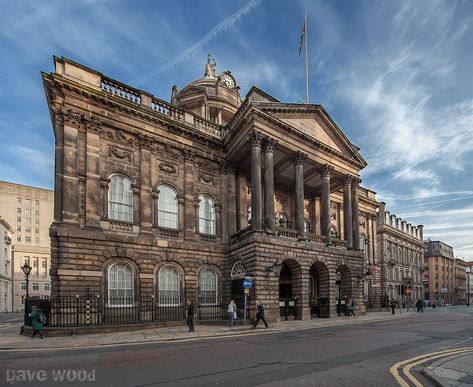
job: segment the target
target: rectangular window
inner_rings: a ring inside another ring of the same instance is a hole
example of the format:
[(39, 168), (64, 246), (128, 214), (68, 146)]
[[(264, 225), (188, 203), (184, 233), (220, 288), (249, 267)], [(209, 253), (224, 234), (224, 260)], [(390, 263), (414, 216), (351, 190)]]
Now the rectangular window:
[(17, 216), (17, 223), (21, 223), (21, 216)]
[(25, 236), (25, 242), (27, 243), (31, 243), (31, 237), (29, 236)]
[(17, 208), (17, 214), (21, 214), (21, 208)]
[(35, 234), (39, 234), (39, 229), (37, 226), (35, 229)]
[(40, 224), (40, 221), (37, 217), (35, 220), (35, 224), (38, 225)]
[(23, 259), (23, 265), (26, 264), (28, 264), (29, 266), (30, 262), (30, 257), (28, 256), (24, 256)]
[(33, 257), (33, 268), (36, 268), (37, 270), (38, 266), (38, 259), (39, 261), (38, 257)]
[(17, 203), (21, 203), (21, 197), (17, 197), (16, 200), (17, 198)]
[(36, 207), (37, 205), (38, 207), (40, 203), (39, 200), (35, 200)]
[(39, 237), (35, 237), (35, 243), (38, 244), (39, 244), (40, 240), (39, 241)]
[(27, 217), (26, 219), (26, 223), (31, 224), (31, 217)]
[(32, 290), (34, 291), (38, 291), (39, 289), (39, 283), (33, 283), (32, 286)]
[(27, 233), (31, 233), (31, 227), (30, 226), (26, 226), (25, 228), (25, 232)]
[(36, 210), (35, 213), (36, 217), (39, 217), (40, 215), (40, 214), (39, 210)]
[(17, 242), (21, 242), (21, 236), (19, 235), (17, 235)]
[(50, 289), (50, 284), (48, 283), (44, 283), (44, 289), (45, 291), (49, 291)]
[(26, 282), (22, 283), (21, 284), (21, 290), (26, 290), (27, 286), (26, 287)]
[(21, 232), (21, 225), (18, 225), (17, 228), (17, 232)]
[(43, 272), (46, 272), (47, 264), (47, 258), (42, 258), (42, 262), (41, 266), (43, 270)]
[(31, 209), (26, 209), (26, 214), (27, 216), (31, 216)]
[(31, 205), (31, 198), (26, 198), (25, 201), (26, 205), (32, 206)]

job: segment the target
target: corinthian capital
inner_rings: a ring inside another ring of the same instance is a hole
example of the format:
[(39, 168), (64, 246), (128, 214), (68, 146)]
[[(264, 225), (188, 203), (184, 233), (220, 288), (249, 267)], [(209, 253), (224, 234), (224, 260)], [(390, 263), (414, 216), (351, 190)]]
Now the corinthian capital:
[(334, 168), (332, 165), (326, 164), (321, 167), (320, 172), (322, 176), (322, 177), (326, 176), (330, 177), (331, 172), (335, 169)]
[(261, 133), (255, 130), (254, 130), (250, 133), (249, 138), (249, 140), (252, 146), (257, 146), (261, 147), (261, 142), (262, 144), (263, 137)]
[(305, 160), (308, 156), (308, 155), (300, 151), (297, 151), (294, 156), (294, 162), (295, 166), (302, 165), (303, 165)]
[(274, 148), (278, 143), (278, 141), (268, 136), (265, 136), (263, 140), (263, 145), (265, 153), (266, 152), (273, 152)]
[(352, 182), (354, 178), (352, 175), (347, 174), (344, 176), (343, 183), (343, 184), (347, 186), (351, 186)]

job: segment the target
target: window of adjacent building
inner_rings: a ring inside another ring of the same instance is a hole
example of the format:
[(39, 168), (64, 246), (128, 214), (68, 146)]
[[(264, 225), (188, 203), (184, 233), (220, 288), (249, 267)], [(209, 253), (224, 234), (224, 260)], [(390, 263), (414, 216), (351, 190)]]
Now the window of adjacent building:
[(37, 206), (41, 205), (40, 204), (39, 200), (35, 200), (36, 207)]
[(16, 237), (17, 242), (21, 242), (21, 236), (19, 235), (17, 235), (17, 239)]
[(27, 289), (27, 285), (25, 281), (24, 283), (21, 283), (21, 290), (26, 290)]
[(110, 265), (108, 272), (108, 301), (110, 306), (129, 306), (133, 305), (134, 295), (134, 270), (129, 264), (121, 262)]
[(37, 217), (35, 220), (35, 224), (38, 225), (40, 224), (40, 221)]
[(25, 228), (25, 232), (27, 233), (31, 233), (31, 227), (30, 226), (26, 226)]
[(47, 266), (47, 258), (43, 258), (42, 257), (41, 266), (43, 270), (41, 271), (46, 272)]
[(29, 205), (30, 206), (32, 202), (31, 199), (32, 198), (26, 198), (25, 201), (26, 205)]
[(39, 234), (39, 227), (36, 227), (35, 230), (35, 234)]
[(27, 264), (29, 265), (30, 263), (30, 257), (28, 256), (24, 256), (22, 262), (23, 260), (22, 265)]
[(287, 217), (284, 212), (277, 212), (275, 218), (277, 228), (278, 227), (284, 228), (288, 228), (288, 221)]
[(29, 236), (25, 236), (25, 242), (27, 243), (31, 243), (31, 237)]
[(211, 269), (206, 268), (201, 271), (199, 275), (200, 294), (200, 298), (201, 304), (206, 305), (217, 305), (217, 274)]
[(26, 217), (26, 223), (31, 224), (31, 217)]
[(38, 267), (38, 257), (33, 257), (33, 268), (37, 270), (34, 271), (37, 271)]
[(50, 289), (50, 284), (48, 283), (44, 283), (44, 289), (45, 291), (49, 291)]
[(35, 243), (38, 244), (39, 244), (40, 240), (40, 238), (39, 237), (35, 237)]
[(38, 291), (39, 289), (39, 283), (33, 283), (32, 286), (32, 290), (34, 291)]
[(26, 214), (27, 216), (31, 216), (31, 209), (26, 209)]
[(108, 207), (108, 215), (110, 219), (128, 222), (133, 222), (133, 193), (131, 185), (131, 181), (127, 176), (120, 174), (115, 174), (110, 177), (108, 196), (109, 209)]
[(17, 216), (17, 223), (21, 223), (21, 217), (19, 216)]
[(173, 229), (178, 229), (178, 205), (177, 192), (171, 187), (167, 185), (162, 185), (158, 187), (159, 193), (157, 207), (157, 212), (158, 226), (161, 227)]
[(21, 214), (21, 208), (17, 208), (17, 214)]
[(40, 214), (39, 210), (35, 210), (35, 216), (38, 217), (40, 216)]
[(172, 266), (165, 266), (159, 270), (159, 295), (158, 297), (160, 306), (172, 305), (176, 305), (176, 306), (180, 304), (180, 275), (176, 268)]
[(330, 230), (331, 236), (332, 238), (336, 238), (338, 237), (338, 233), (336, 228), (334, 226), (330, 226)]
[(18, 225), (17, 228), (17, 232), (21, 232), (21, 225)]
[(17, 198), (17, 203), (21, 203), (22, 199), (21, 201), (21, 197), (17, 197), (16, 200)]
[(216, 220), (215, 205), (213, 200), (210, 196), (206, 195), (202, 195), (198, 197), (200, 201), (199, 204), (199, 232), (203, 234), (216, 235), (216, 226), (215, 228)]

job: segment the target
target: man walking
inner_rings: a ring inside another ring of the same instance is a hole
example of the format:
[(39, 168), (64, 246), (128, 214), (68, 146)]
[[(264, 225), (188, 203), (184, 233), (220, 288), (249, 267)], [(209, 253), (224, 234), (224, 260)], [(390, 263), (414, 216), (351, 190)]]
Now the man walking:
[(254, 326), (253, 324), (253, 328), (254, 330), (257, 326), (260, 320), (262, 320), (265, 325), (266, 330), (268, 327), (268, 325), (264, 317), (264, 307), (258, 299), (256, 302), (256, 320)]
[(187, 332), (194, 332), (194, 325), (193, 321), (195, 312), (195, 306), (192, 300), (188, 299), (186, 300), (187, 308), (187, 317), (186, 322), (189, 328), (189, 331)]

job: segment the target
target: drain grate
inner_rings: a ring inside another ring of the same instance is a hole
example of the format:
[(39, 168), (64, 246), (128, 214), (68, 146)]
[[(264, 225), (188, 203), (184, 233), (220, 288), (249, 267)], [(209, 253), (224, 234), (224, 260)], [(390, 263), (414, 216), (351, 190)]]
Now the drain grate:
[(470, 384), (472, 384), (473, 386), (473, 375), (467, 375), (459, 379), (459, 382)]

